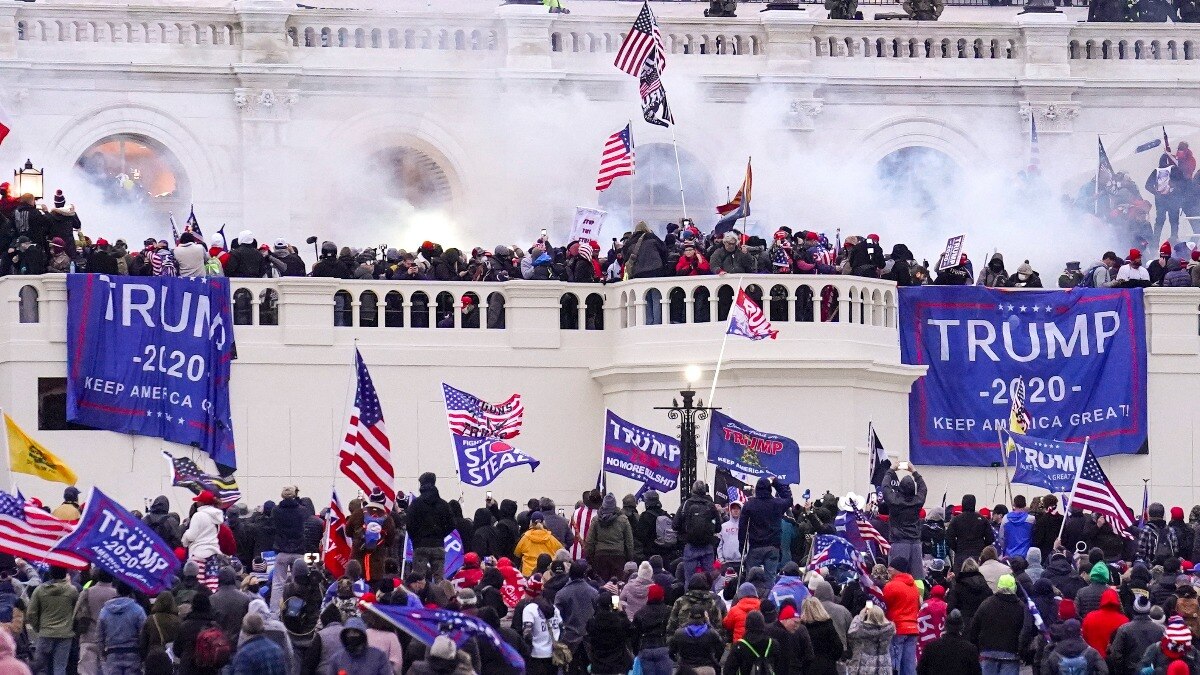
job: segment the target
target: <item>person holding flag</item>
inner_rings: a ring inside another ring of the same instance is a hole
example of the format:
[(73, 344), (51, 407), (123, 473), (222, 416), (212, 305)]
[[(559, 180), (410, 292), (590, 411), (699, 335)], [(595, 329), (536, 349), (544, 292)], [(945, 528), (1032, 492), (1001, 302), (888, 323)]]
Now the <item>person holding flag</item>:
[[(361, 564), (367, 582), (384, 577), (386, 563), (395, 552), (395, 525), (385, 506), (387, 497), (381, 489), (377, 488), (369, 496), (362, 509), (351, 513), (346, 522), (346, 532), (352, 543), (351, 551), (353, 558)], [(410, 535), (417, 527), (410, 510)], [(436, 572), (440, 575), (444, 556), (435, 568)], [(444, 555), (443, 544), (445, 534), (443, 540), (438, 542), (437, 548)]]

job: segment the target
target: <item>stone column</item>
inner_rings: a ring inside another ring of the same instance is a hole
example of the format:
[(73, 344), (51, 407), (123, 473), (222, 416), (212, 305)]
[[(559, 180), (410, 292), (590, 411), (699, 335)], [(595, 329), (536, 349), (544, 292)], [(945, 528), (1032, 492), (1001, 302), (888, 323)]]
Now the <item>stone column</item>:
[(555, 15), (548, 14), (543, 6), (509, 4), (499, 6), (496, 10), (496, 15), (504, 25), (504, 48), (506, 52), (506, 65), (509, 69), (527, 71), (548, 71), (551, 67), (551, 54), (550, 27)]
[(15, 2), (0, 4), (0, 60), (11, 60), (16, 58), (18, 37), (16, 16), (19, 5)]
[(1070, 77), (1070, 66), (1068, 48), (1070, 33), (1075, 24), (1064, 14), (1029, 13), (1017, 16), (1016, 22), (1021, 31), (1020, 52), (1025, 64), (1024, 77), (1034, 79), (1065, 78)]
[(815, 53), (814, 32), (817, 22), (816, 14), (805, 11), (770, 11), (762, 14), (761, 19), (767, 38), (764, 47), (767, 58), (766, 74), (796, 74), (812, 72), (811, 62)]
[(283, 0), (235, 0), (234, 7), (241, 21), (242, 63), (286, 63), (290, 61), (290, 54), (287, 41), (287, 22), (291, 10), (295, 5), (290, 5)]

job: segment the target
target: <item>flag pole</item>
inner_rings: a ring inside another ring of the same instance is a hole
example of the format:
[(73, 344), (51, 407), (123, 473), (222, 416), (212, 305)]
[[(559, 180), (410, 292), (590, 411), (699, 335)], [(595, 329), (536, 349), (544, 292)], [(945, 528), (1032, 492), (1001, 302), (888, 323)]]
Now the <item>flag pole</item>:
[(684, 189), (680, 158), (674, 128), (674, 124), (670, 124), (672, 142), (677, 166), (677, 174), (679, 179), (681, 203), (682, 206), (683, 218), (687, 219), (687, 214), (686, 199)]
[[(1087, 453), (1090, 436), (1084, 439), (1083, 448), (1078, 459), (1074, 477), (1069, 495), (1073, 498)], [(1055, 541), (1061, 544), (1061, 537), (1065, 527), (1065, 522), (1068, 514), (1066, 513), (1067, 509), (1064, 504), (1063, 522), (1060, 525), (1060, 530)], [(1069, 556), (1074, 552), (1068, 552)]]
[[(634, 224), (634, 201), (636, 166), (636, 149), (632, 137), (632, 120), (629, 118), (627, 126), (629, 133), (630, 148), (632, 157), (631, 168), (631, 172), (629, 178), (629, 225), (631, 230)], [(597, 258), (600, 252), (596, 252)]]
[[(708, 405), (711, 407), (715, 398), (715, 392), (728, 340), (729, 334), (727, 325), (725, 331), (714, 374), (710, 389), (708, 400)], [(738, 292), (741, 292), (743, 288), (744, 274), (738, 278), (739, 283)], [(734, 300), (736, 303), (736, 293)]]
[(997, 432), (1005, 478), (1005, 491), (1006, 499), (1010, 505), (1012, 500), (1011, 485), (1011, 479), (1007, 462), (1006, 446), (1004, 442), (1002, 431), (997, 427)]

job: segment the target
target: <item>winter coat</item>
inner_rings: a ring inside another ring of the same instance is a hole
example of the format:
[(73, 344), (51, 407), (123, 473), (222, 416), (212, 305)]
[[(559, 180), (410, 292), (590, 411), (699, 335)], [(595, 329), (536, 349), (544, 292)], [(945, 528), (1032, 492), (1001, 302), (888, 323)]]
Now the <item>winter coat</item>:
[(39, 637), (56, 638), (75, 638), (73, 627), (76, 604), (79, 593), (68, 580), (44, 582), (35, 589), (30, 600), (25, 619), (27, 624)]
[(453, 519), (448, 503), (440, 497), (438, 489), (435, 485), (420, 485), (419, 495), (408, 509), (408, 527), (407, 532), (414, 548), (443, 548), (445, 537), (454, 529)]
[(813, 645), (814, 659), (806, 674), (811, 675), (838, 675), (837, 665), (846, 650), (833, 625), (829, 620), (805, 624)]
[(1020, 654), (1023, 648), (1033, 637), (1031, 615), (1023, 602), (1015, 594), (1001, 593), (986, 599), (981, 605), (969, 625), (967, 636), (979, 649), (981, 653), (991, 651), (1007, 652), (1013, 654)]
[[(979, 273), (976, 284), (978, 286), (997, 288), (1005, 287), (1009, 285), (1009, 275), (1004, 268), (1004, 262), (1002, 253), (996, 252), (990, 258), (988, 264), (983, 266)], [(999, 262), (999, 270), (993, 270), (991, 264), (994, 260)]]
[(562, 544), (544, 527), (527, 530), (515, 547), (514, 554), (520, 558), (522, 574), (527, 577), (531, 576), (535, 570), (538, 557), (544, 553), (553, 556), (559, 549), (563, 548)]
[[(717, 536), (721, 531), (721, 518), (713, 500), (708, 494), (702, 491), (693, 491), (683, 503), (673, 520), (673, 526), (678, 535), (679, 541), (685, 545), (690, 544), (697, 547), (709, 547), (718, 541)], [(693, 527), (695, 531), (687, 532), (689, 521), (694, 521)], [(702, 516), (706, 524), (704, 528), (700, 526)], [(690, 575), (694, 570), (686, 570)]]
[(627, 275), (631, 279), (660, 277), (664, 275), (668, 256), (664, 243), (654, 232), (644, 232), (639, 234), (635, 233), (628, 241), (623, 250), (626, 251), (627, 259), (633, 263), (631, 268), (627, 262)]
[(82, 625), (86, 625), (86, 630), (79, 637), (81, 643), (98, 643), (98, 621), (100, 613), (107, 602), (117, 597), (117, 593), (112, 583), (96, 583), (81, 591), (75, 605), (74, 623), (77, 628)]
[(787, 656), (785, 652), (786, 647), (762, 633), (734, 641), (730, 653), (721, 671), (722, 675), (750, 675), (755, 665), (761, 657), (766, 659), (775, 673), (787, 672)]
[(181, 529), (179, 515), (169, 512), (169, 502), (167, 497), (160, 495), (154, 499), (148, 511), (143, 518), (143, 522), (158, 534), (170, 547), (174, 548), (180, 546)]
[(636, 613), (633, 619), (633, 648), (636, 653), (646, 649), (662, 648), (667, 646), (667, 624), (672, 609), (660, 601), (646, 605)]
[(639, 575), (627, 582), (620, 592), (620, 599), (626, 614), (631, 621), (640, 610), (647, 604), (649, 589), (653, 584), (652, 578)]
[(190, 558), (194, 560), (203, 560), (220, 553), (218, 534), (221, 525), (224, 521), (224, 513), (215, 506), (207, 505), (201, 505), (191, 518), (187, 529), (181, 537), (181, 544), (188, 547)]
[(1119, 627), (1129, 622), (1128, 618), (1123, 614), (1120, 601), (1116, 590), (1109, 588), (1102, 593), (1100, 608), (1085, 615), (1082, 624), (1082, 634), (1085, 641), (1100, 654), (1107, 654), (1110, 641), (1113, 634)]
[(848, 609), (837, 602), (834, 597), (831, 585), (822, 578), (809, 584), (814, 596), (823, 603), (822, 604), (831, 618), (831, 622), (843, 648), (849, 644), (847, 634), (853, 615)]
[(1142, 656), (1148, 647), (1158, 644), (1164, 633), (1164, 628), (1151, 620), (1148, 614), (1135, 615), (1132, 620), (1118, 628), (1110, 640), (1107, 653), (1110, 675), (1136, 675)]
[(794, 503), (789, 485), (778, 483), (774, 487), (776, 497), (772, 497), (772, 482), (766, 478), (760, 478), (756, 484), (753, 495), (743, 507), (739, 522), (739, 543), (743, 548), (780, 547), (782, 542), (781, 523), (784, 514)]
[(587, 623), (585, 643), (592, 667), (592, 672), (598, 674), (625, 673), (632, 667), (633, 655), (629, 645), (632, 634), (632, 626), (625, 613), (607, 608), (599, 608)]
[(669, 656), (681, 666), (700, 667), (708, 667), (717, 670), (725, 645), (718, 632), (707, 624), (688, 624), (675, 631), (668, 642)]
[(716, 274), (723, 272), (727, 274), (745, 274), (752, 273), (755, 269), (755, 264), (751, 255), (743, 251), (740, 246), (729, 252), (724, 245), (719, 245), (709, 254), (709, 265), (712, 272)]
[(259, 634), (248, 640), (238, 648), (232, 662), (231, 675), (287, 675), (284, 656), (281, 649), (265, 635)]
[(1090, 675), (1108, 675), (1107, 665), (1102, 654), (1086, 644), (1083, 640), (1077, 637), (1068, 637), (1057, 643), (1043, 661), (1040, 675), (1060, 675), (1063, 659), (1073, 659), (1082, 656), (1087, 663)]
[(690, 588), (673, 604), (668, 623), (668, 631), (672, 633), (679, 628), (686, 625), (691, 611), (693, 607), (703, 607), (707, 614), (709, 624), (718, 631), (722, 628), (725, 615), (724, 604), (710, 590), (699, 588)]
[(877, 277), (886, 265), (883, 251), (877, 242), (870, 239), (864, 238), (852, 248), (849, 259), (849, 263), (853, 274), (859, 276)]
[(627, 560), (633, 559), (633, 537), (632, 528), (627, 518), (622, 514), (616, 511), (607, 512), (602, 508), (594, 520), (588, 532), (585, 548), (585, 557), (589, 560), (594, 560), (596, 555), (607, 555), (620, 556)]
[(1058, 513), (1041, 512), (1035, 515), (1032, 539), (1032, 546), (1038, 548), (1044, 557), (1048, 557), (1054, 550), (1053, 545), (1063, 524), (1064, 516)]
[[(356, 656), (343, 649), (334, 654), (330, 661), (330, 673), (336, 673), (343, 672), (358, 675), (393, 675), (394, 670), (386, 655), (381, 651), (368, 645)], [(458, 674), (458, 670), (453, 668), (449, 670), (432, 669), (428, 660), (412, 664), (408, 672), (415, 675), (444, 672)]]
[(153, 650), (160, 648), (164, 649), (173, 643), (178, 636), (181, 625), (173, 595), (168, 592), (162, 592), (153, 601), (150, 615), (143, 624), (139, 641), (140, 652), (144, 659)]
[(898, 480), (895, 471), (890, 471), (884, 476), (883, 495), (888, 508), (888, 519), (891, 541), (920, 541), (920, 520), (919, 513), (925, 502), (927, 491), (926, 483), (919, 473), (915, 472), (910, 476)]
[(729, 610), (723, 620), (723, 625), (734, 643), (743, 637), (745, 630), (745, 624), (747, 616), (750, 612), (759, 610), (762, 601), (756, 597), (745, 597), (738, 600)]
[(959, 635), (949, 633), (925, 646), (917, 666), (917, 675), (981, 675), (982, 671), (979, 659), (978, 649), (970, 642)]
[(599, 592), (583, 578), (570, 581), (555, 594), (554, 604), (562, 617), (562, 631), (559, 639), (575, 648), (581, 644), (586, 636), (586, 625), (595, 612), (595, 600)]
[(1086, 617), (1088, 613), (1097, 610), (1100, 606), (1102, 594), (1110, 588), (1104, 582), (1097, 582), (1093, 579), (1092, 583), (1079, 590), (1075, 595), (1075, 602), (1078, 616), (1082, 617)]
[[(1161, 642), (1147, 648), (1140, 663), (1142, 667), (1141, 673), (1151, 673), (1155, 675), (1167, 675), (1168, 668), (1174, 659), (1165, 654)], [(1188, 672), (1194, 675), (1200, 672), (1200, 653), (1193, 647), (1184, 654), (1181, 659), (1187, 666)]]
[(975, 512), (973, 499), (969, 510), (964, 506), (963, 512), (952, 519), (947, 527), (947, 543), (950, 549), (954, 554), (954, 563), (955, 569), (961, 569), (962, 563), (966, 558), (970, 557), (978, 559), (983, 549), (994, 542), (994, 532), (987, 520)]
[(225, 276), (232, 278), (260, 278), (265, 276), (265, 262), (262, 254), (258, 251), (253, 242), (248, 243), (240, 242), (230, 251), (228, 260), (224, 266)]
[(1003, 555), (1007, 558), (1016, 556), (1025, 557), (1029, 549), (1032, 545), (1035, 520), (1034, 516), (1025, 511), (1015, 510), (1005, 515), (1002, 525)]
[(173, 646), (173, 651), (179, 663), (178, 675), (217, 675), (218, 669), (199, 668), (193, 661), (196, 641), (198, 636), (203, 630), (216, 622), (216, 615), (208, 612), (192, 611), (182, 623)]
[(1090, 546), (1096, 533), (1096, 525), (1093, 518), (1082, 512), (1071, 512), (1066, 518), (1062, 528), (1061, 543), (1066, 551), (1073, 554), (1079, 541), (1084, 541)]
[(956, 576), (947, 595), (947, 602), (948, 610), (958, 609), (962, 613), (965, 625), (970, 625), (971, 621), (984, 601), (992, 596), (992, 592), (982, 574), (976, 571), (962, 572)]
[(105, 652), (116, 649), (136, 652), (139, 646), (141, 629), (146, 618), (146, 613), (133, 597), (117, 597), (106, 603), (100, 613), (98, 623), (97, 643)]
[(846, 675), (892, 675), (891, 662), (889, 650), (892, 637), (896, 635), (896, 626), (889, 621), (883, 625), (878, 625), (865, 623), (861, 616), (856, 616), (852, 622), (848, 632), (850, 644), (851, 657), (846, 667)]
[(986, 580), (990, 590), (994, 593), (996, 591), (999, 578), (1004, 575), (1009, 574), (1013, 574), (1011, 568), (998, 560), (993, 559), (980, 564), (980, 572)]
[(304, 526), (307, 515), (306, 511), (301, 507), (298, 499), (293, 497), (281, 500), (272, 511), (271, 518), (274, 528), (274, 549), (276, 553), (300, 554), (305, 552), (304, 539)]
[(917, 621), (920, 608), (920, 594), (911, 575), (906, 573), (897, 573), (892, 578), (882, 589), (885, 603), (887, 607), (887, 617), (894, 625), (894, 632), (898, 635), (918, 635)]

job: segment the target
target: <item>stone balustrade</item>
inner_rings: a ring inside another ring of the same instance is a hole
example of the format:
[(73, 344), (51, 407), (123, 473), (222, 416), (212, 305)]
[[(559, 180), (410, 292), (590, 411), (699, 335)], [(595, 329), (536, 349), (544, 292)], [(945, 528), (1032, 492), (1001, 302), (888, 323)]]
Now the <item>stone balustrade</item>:
[[(413, 68), (539, 67), (566, 70), (590, 69), (594, 62), (611, 60), (629, 26), (629, 17), (610, 14), (548, 15), (538, 6), (504, 6), (433, 13), (295, 8), (272, 0), (257, 0), (233, 9), (58, 4), (54, 2), (12, 3), (0, 10), (0, 59), (63, 60), (60, 52), (75, 46), (140, 54), (135, 59), (179, 61), (178, 47), (194, 50), (197, 63), (246, 62), (341, 67), (351, 63), (369, 65), (393, 53)], [(733, 19), (669, 16), (659, 20), (666, 49), (698, 72), (729, 73), (728, 63), (771, 64), (773, 70), (805, 72), (805, 63), (816, 62), (821, 72), (855, 68), (850, 62), (865, 58), (904, 62), (936, 60), (1007, 63), (1007, 69), (986, 74), (1056, 73), (1071, 77), (1092, 74), (1091, 60), (1135, 62), (1138, 69), (1200, 59), (1200, 27), (1187, 24), (1077, 24), (1062, 16), (1032, 15), (987, 22), (832, 21), (819, 18), (821, 11), (754, 13)], [(1189, 77), (1178, 69), (1161, 72), (1163, 77)], [(732, 62), (721, 61), (698, 57), (730, 57)]]

